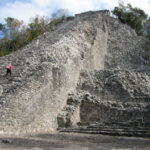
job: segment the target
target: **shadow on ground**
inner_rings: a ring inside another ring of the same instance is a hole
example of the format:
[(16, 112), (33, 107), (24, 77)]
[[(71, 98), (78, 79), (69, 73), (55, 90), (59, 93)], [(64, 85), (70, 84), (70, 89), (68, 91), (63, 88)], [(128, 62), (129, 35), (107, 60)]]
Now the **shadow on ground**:
[[(78, 134), (73, 133), (53, 133), (49, 134), (40, 134), (34, 135), (14, 136), (0, 136), (0, 150), (150, 150), (150, 139), (146, 138), (126, 137), (109, 136), (101, 135)], [(9, 142), (4, 143), (4, 139), (8, 141)]]

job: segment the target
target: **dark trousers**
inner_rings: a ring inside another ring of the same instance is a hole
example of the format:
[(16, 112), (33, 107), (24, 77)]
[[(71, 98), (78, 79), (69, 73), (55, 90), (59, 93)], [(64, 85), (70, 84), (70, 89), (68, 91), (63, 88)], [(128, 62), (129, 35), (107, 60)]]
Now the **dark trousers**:
[(11, 70), (9, 69), (7, 69), (6, 76), (6, 78), (9, 73), (11, 77)]

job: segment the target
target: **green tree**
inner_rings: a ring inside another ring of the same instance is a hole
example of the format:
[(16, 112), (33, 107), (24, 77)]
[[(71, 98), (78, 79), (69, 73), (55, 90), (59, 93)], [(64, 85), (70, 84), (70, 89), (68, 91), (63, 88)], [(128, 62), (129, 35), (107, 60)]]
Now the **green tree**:
[(143, 26), (144, 21), (146, 23), (148, 19), (148, 15), (142, 10), (136, 7), (134, 9), (131, 4), (127, 4), (127, 7), (126, 5), (125, 7), (123, 2), (119, 2), (119, 6), (114, 8), (114, 10), (112, 12), (121, 22), (127, 24), (136, 31), (137, 35), (143, 36), (144, 34), (143, 30), (144, 24)]
[(52, 21), (56, 19), (64, 19), (68, 16), (69, 12), (68, 9), (58, 9), (56, 12), (52, 13), (51, 18)]
[(4, 24), (0, 23), (0, 37), (1, 35), (0, 39), (4, 36), (3, 31), (3, 25)]
[(20, 32), (20, 30), (23, 24), (23, 21), (18, 21), (20, 20), (13, 18), (9, 17), (5, 19), (5, 20), (7, 24), (8, 30), (10, 30), (10, 34), (9, 38), (11, 39), (15, 39), (18, 35)]
[(20, 20), (11, 17), (5, 18), (6, 24), (7, 25), (3, 26), (3, 28), (4, 38), (2, 39), (3, 43), (7, 43), (8, 44), (3, 44), (5, 45), (5, 49), (3, 45), (3, 48), (6, 50), (7, 48), (8, 52), (10, 52), (15, 51), (17, 48), (20, 41), (18, 40), (19, 41), (15, 42), (15, 46), (14, 47), (14, 42), (17, 37), (19, 36), (21, 28), (23, 24), (23, 21), (18, 21)]
[(29, 28), (28, 26), (27, 32), (31, 33), (30, 34), (29, 40), (32, 40), (36, 37), (42, 34), (46, 31), (47, 31), (48, 26), (49, 28), (50, 18), (46, 16), (39, 17), (41, 16), (37, 15), (35, 17), (31, 18), (30, 19)]
[(68, 9), (60, 9), (55, 12), (51, 14), (51, 21), (49, 25), (49, 29), (53, 27), (54, 26), (55, 26), (60, 23), (67, 17), (68, 17), (69, 12)]
[(150, 39), (150, 17), (149, 19), (143, 22), (143, 30), (145, 37), (146, 37)]
[(42, 16), (36, 15), (35, 17), (31, 18), (30, 17), (30, 22), (26, 27), (23, 22), (24, 21), (19, 21), (19, 20), (11, 17), (5, 18), (6, 24), (4, 25), (0, 23), (0, 30), (4, 36), (3, 37), (0, 42), (0, 57), (8, 54), (26, 45), (31, 41), (38, 36), (42, 34), (46, 31), (48, 31), (54, 26), (55, 26), (64, 20), (68, 15), (68, 10), (66, 9), (59, 9), (57, 12), (52, 14), (51, 19), (50, 18), (46, 16)]
[(0, 30), (2, 30), (3, 26), (1, 22), (0, 25)]

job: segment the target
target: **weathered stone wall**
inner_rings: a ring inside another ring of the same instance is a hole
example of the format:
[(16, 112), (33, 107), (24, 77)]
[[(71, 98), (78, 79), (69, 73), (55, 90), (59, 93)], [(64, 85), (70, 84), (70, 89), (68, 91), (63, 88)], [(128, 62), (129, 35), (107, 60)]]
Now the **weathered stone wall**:
[[(149, 62), (144, 60), (139, 54), (142, 50), (143, 38), (136, 35), (133, 29), (120, 23), (117, 19), (111, 18), (108, 11), (99, 11), (95, 12), (88, 12), (75, 15), (75, 17), (66, 19), (66, 20), (48, 32), (47, 40), (44, 40), (43, 35), (39, 36), (40, 42), (39, 47), (35, 49), (35, 40), (23, 48), (7, 56), (0, 58), (0, 125), (0, 133), (7, 134), (14, 134), (51, 131), (56, 130), (59, 125), (59, 127), (76, 126), (78, 122), (84, 120), (84, 114), (82, 111), (87, 105), (81, 105), (81, 98), (79, 101), (77, 96), (74, 103), (70, 97), (67, 101), (68, 93), (75, 92), (81, 90), (90, 93), (103, 101), (115, 101), (123, 103), (126, 102), (136, 102), (137, 99), (145, 104), (144, 107), (149, 106), (144, 103), (149, 101), (149, 82), (148, 72)], [(13, 73), (13, 77), (6, 79), (4, 77), (5, 71), (5, 67), (10, 61), (14, 66)], [(96, 109), (93, 113), (103, 113)], [(95, 105), (96, 104), (90, 102), (94, 109)], [(87, 116), (86, 120), (87, 120), (92, 117)], [(109, 115), (109, 111), (104, 113)], [(133, 71), (124, 71), (129, 69)], [(144, 73), (140, 73), (143, 69)], [(121, 113), (119, 109), (117, 113)], [(101, 103), (100, 107), (104, 105)]]
[(147, 111), (147, 107), (149, 107), (149, 105), (140, 104), (124, 103), (109, 102), (107, 101), (99, 103), (84, 101), (82, 101), (80, 108), (80, 114), (81, 114), (80, 118), (80, 122), (85, 122), (90, 124), (95, 123), (114, 123), (120, 125), (120, 124), (126, 127), (149, 127), (150, 122), (149, 121), (149, 116), (150, 118), (149, 111), (148, 109)]
[(82, 71), (80, 74), (79, 80), (78, 83), (78, 89), (88, 92), (99, 97), (103, 100), (115, 101), (124, 102), (129, 102), (136, 103), (141, 102), (146, 103), (150, 101), (150, 81), (149, 76), (145, 73), (129, 71), (130, 70), (103, 70), (99, 71), (90, 71), (92, 72), (86, 71)]
[[(78, 15), (73, 19), (60, 24), (51, 31), (49, 32), (46, 40), (44, 40), (43, 36), (39, 36), (40, 41), (39, 48), (35, 48), (35, 40), (23, 48), (7, 56), (0, 58), (0, 84), (1, 82), (0, 91), (0, 102), (1, 106), (0, 111), (0, 132), (3, 134), (16, 134), (38, 132), (52, 131), (57, 129), (57, 116), (64, 106), (65, 106), (68, 93), (75, 90), (80, 71), (83, 68), (88, 70), (99, 69), (104, 69), (104, 56), (106, 52), (106, 47), (107, 43), (103, 43), (103, 41), (107, 42), (107, 32), (104, 32), (102, 28), (104, 24), (105, 17), (109, 17), (109, 12), (107, 11), (101, 12), (91, 13), (91, 15)], [(13, 77), (5, 79), (5, 67), (10, 61), (14, 67), (13, 72)], [(99, 33), (106, 37), (104, 39), (100, 37)], [(95, 60), (100, 58), (98, 65)], [(102, 48), (102, 56), (100, 53)], [(99, 22), (100, 19), (103, 22)]]
[[(69, 91), (74, 89), (76, 85), (76, 81), (78, 78), (79, 69), (80, 69), (78, 56), (77, 58), (75, 55), (73, 59), (68, 59), (64, 51), (63, 53), (61, 48), (57, 51), (60, 51), (60, 56), (57, 52), (56, 57), (51, 56), (55, 54), (55, 46), (53, 46), (53, 49), (51, 48), (48, 50), (45, 49), (41, 51), (40, 48), (33, 52), (36, 56), (33, 57), (29, 56), (24, 60), (27, 61), (27, 66), (23, 62), (24, 74), (21, 69), (16, 70), (18, 67), (13, 60), (14, 70), (13, 77), (7, 80), (4, 78), (5, 81), (8, 86), (4, 89), (4, 93), (8, 93), (7, 97), (2, 97), (1, 100), (3, 104), (2, 103), (1, 113), (3, 117), (1, 120), (1, 131), (5, 133), (10, 133), (8, 134), (14, 133), (18, 134), (21, 133), (43, 131), (49, 131), (53, 130), (57, 128), (56, 119), (57, 114), (65, 104), (65, 100), (67, 95)], [(54, 59), (59, 59), (55, 63), (51, 63), (52, 60), (49, 58), (42, 58), (44, 57), (48, 57), (48, 55)], [(32, 60), (34, 59), (33, 63), (38, 63), (35, 65), (28, 65)], [(41, 53), (43, 57), (38, 57)], [(19, 78), (14, 75), (20, 75)], [(48, 61), (43, 59), (50, 59)], [(73, 54), (73, 48), (71, 53)], [(19, 89), (16, 89), (18, 85)], [(41, 63), (37, 61), (42, 61)], [(20, 82), (17, 80), (20, 79)], [(70, 75), (73, 74), (74, 76)], [(22, 54), (24, 50), (23, 49)]]
[(150, 115), (149, 110), (150, 112), (150, 106), (148, 101), (147, 103), (141, 102), (133, 103), (132, 101), (128, 102), (115, 101), (115, 98), (113, 101), (101, 99), (97, 96), (85, 91), (80, 91), (78, 92), (73, 94), (73, 93), (68, 95), (67, 104), (57, 118), (58, 120), (58, 125), (60, 129), (63, 128), (77, 128), (79, 125), (79, 128), (83, 126), (85, 127), (94, 126), (97, 128), (102, 125), (105, 126), (113, 127), (118, 128), (131, 128), (129, 129), (140, 128), (145, 130), (149, 130), (150, 120), (149, 122)]
[[(149, 130), (149, 126), (150, 124), (149, 120), (150, 116), (150, 81), (149, 76), (145, 73), (138, 72), (126, 70), (110, 70), (90, 71), (82, 70), (79, 78), (77, 88), (77, 92), (68, 96), (67, 103), (66, 107), (63, 109), (63, 115), (59, 113), (58, 122), (63, 119), (63, 125), (58, 123), (59, 127), (73, 128), (77, 128), (78, 126), (81, 131), (80, 126), (87, 126), (87, 131), (89, 126), (95, 126), (95, 128), (99, 128), (100, 125), (112, 127), (119, 128), (128, 128), (132, 129), (135, 128), (139, 128), (143, 130)], [(78, 120), (74, 121), (75, 116), (73, 118), (75, 112), (78, 112)], [(69, 112), (66, 108), (72, 109)], [(97, 131), (99, 129), (91, 129)]]
[[(144, 58), (146, 54), (144, 56), (143, 48), (149, 42), (142, 37), (138, 37), (134, 31), (129, 26), (121, 24), (118, 20), (110, 17), (110, 19), (100, 20), (100, 24), (95, 18), (92, 26), (95, 30), (95, 25), (102, 26), (96, 31), (100, 33), (95, 37), (96, 41), (91, 42), (92, 46), (90, 60), (91, 68), (86, 67), (85, 70), (81, 70), (76, 91), (76, 93), (69, 95), (67, 101), (66, 105), (62, 111), (58, 116), (58, 126), (61, 128), (73, 128), (69, 131), (84, 132), (90, 133), (90, 131), (96, 133), (104, 133), (103, 130), (107, 133), (106, 128), (111, 128), (110, 129), (109, 133), (113, 133), (115, 129), (111, 129), (112, 127), (119, 130), (117, 132), (125, 131), (124, 134), (127, 134), (133, 130), (133, 128), (137, 128), (140, 135), (150, 129), (149, 128), (150, 123), (149, 120), (150, 116), (149, 113), (150, 109), (149, 105), (150, 101), (150, 89), (149, 68), (150, 62)], [(99, 54), (98, 50), (99, 48), (101, 50)], [(90, 36), (87, 37), (92, 41)], [(94, 30), (91, 31), (94, 33)], [(94, 49), (97, 47), (98, 49)]]
[(141, 52), (143, 52), (143, 47), (144, 47), (148, 44), (144, 43), (146, 42), (144, 38), (136, 35), (135, 31), (133, 30), (128, 26), (124, 24), (121, 24), (119, 20), (112, 18), (110, 18), (109, 23), (109, 32), (107, 48), (107, 52), (105, 60), (105, 69), (113, 69), (132, 70), (146, 72), (147, 69), (149, 73), (149, 61), (147, 61), (142, 57)]

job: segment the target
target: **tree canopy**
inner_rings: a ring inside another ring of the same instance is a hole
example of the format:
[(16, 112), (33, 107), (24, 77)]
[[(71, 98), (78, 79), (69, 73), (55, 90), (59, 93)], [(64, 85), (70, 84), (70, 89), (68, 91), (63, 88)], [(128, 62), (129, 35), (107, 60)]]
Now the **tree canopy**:
[(127, 4), (127, 6), (125, 6), (123, 2), (119, 2), (119, 6), (114, 8), (114, 10), (112, 12), (122, 23), (127, 24), (136, 31), (137, 35), (142, 36), (149, 37), (150, 39), (149, 25), (150, 27), (150, 19), (146, 13), (142, 9), (135, 7), (134, 9), (131, 4)]
[(12, 17), (5, 18), (6, 24), (4, 24), (0, 23), (0, 33), (1, 37), (0, 42), (0, 57), (10, 53), (26, 45), (35, 38), (40, 35), (49, 30), (54, 26), (55, 26), (64, 20), (68, 15), (68, 10), (66, 9), (59, 9), (59, 10), (52, 14), (51, 17), (51, 18), (47, 16), (41, 16), (37, 15), (34, 17), (30, 18), (30, 21), (28, 25), (24, 25), (24, 22)]
[[(53, 13), (52, 13), (51, 17), (45, 16), (41, 16), (37, 15), (34, 17), (30, 18), (30, 21), (28, 25), (24, 25), (24, 22), (12, 17), (5, 18), (6, 24), (4, 24), (0, 23), (0, 38), (1, 36), (0, 43), (0, 56), (3, 56), (20, 48), (24, 46), (38, 36), (49, 30), (54, 26), (55, 26), (64, 20), (68, 15), (69, 11), (66, 9), (60, 9)], [(121, 1), (120, 3), (119, 1), (119, 6), (115, 7), (113, 11), (112, 12), (122, 23), (127, 24), (136, 31), (137, 35), (144, 36), (150, 39), (150, 17), (142, 10), (136, 7), (134, 9), (131, 4), (127, 4), (127, 6), (124, 5), (123, 1)]]

